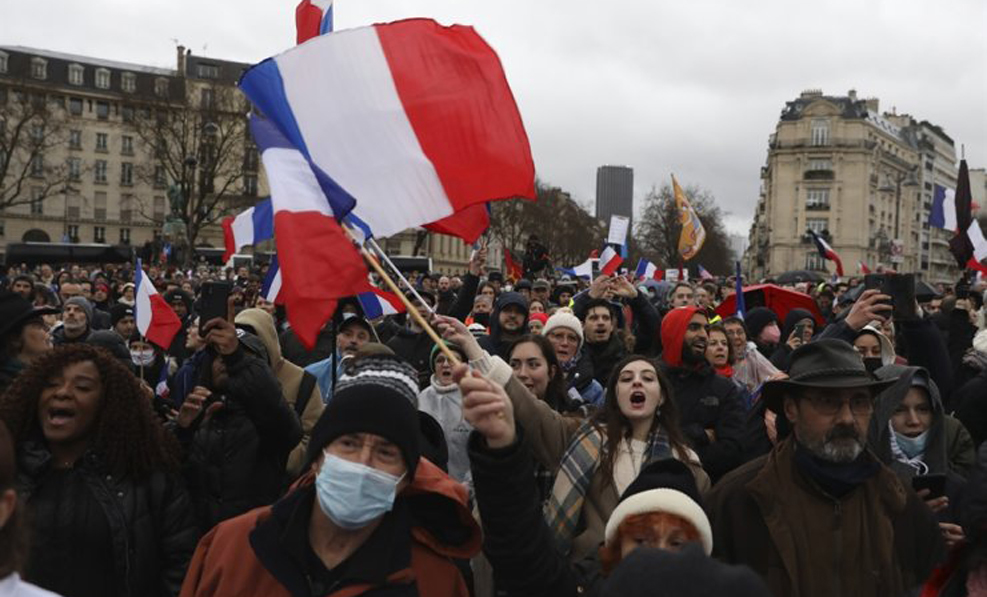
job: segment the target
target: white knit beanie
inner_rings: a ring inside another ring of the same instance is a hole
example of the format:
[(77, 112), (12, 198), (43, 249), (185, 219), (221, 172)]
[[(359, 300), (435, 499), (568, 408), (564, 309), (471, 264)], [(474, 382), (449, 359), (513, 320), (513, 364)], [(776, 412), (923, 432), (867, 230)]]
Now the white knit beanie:
[(622, 522), (629, 516), (647, 513), (665, 513), (679, 516), (693, 525), (698, 532), (705, 554), (710, 555), (712, 551), (713, 541), (710, 522), (702, 508), (684, 492), (669, 488), (655, 488), (631, 495), (622, 500), (611, 514), (605, 529), (605, 541), (607, 545), (613, 541)]
[(579, 319), (573, 314), (567, 310), (559, 310), (548, 319), (542, 331), (542, 335), (547, 337), (554, 328), (559, 327), (570, 329), (576, 333), (579, 338), (579, 345), (576, 350), (580, 350), (584, 340), (583, 333), (583, 326)]

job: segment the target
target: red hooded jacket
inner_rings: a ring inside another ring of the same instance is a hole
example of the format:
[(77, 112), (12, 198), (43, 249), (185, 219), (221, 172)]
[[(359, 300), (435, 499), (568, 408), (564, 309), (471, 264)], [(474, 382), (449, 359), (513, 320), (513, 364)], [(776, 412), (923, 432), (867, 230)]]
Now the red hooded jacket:
[(668, 365), (674, 367), (681, 367), (684, 338), (690, 321), (695, 314), (703, 311), (698, 307), (692, 306), (688, 307), (681, 307), (673, 309), (666, 314), (661, 322), (662, 360)]

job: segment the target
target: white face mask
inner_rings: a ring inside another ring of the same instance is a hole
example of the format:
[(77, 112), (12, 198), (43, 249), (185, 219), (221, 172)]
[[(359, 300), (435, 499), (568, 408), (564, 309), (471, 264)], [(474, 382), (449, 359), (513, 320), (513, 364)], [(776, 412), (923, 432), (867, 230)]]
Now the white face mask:
[(135, 350), (130, 350), (132, 362), (137, 366), (149, 366), (154, 363), (155, 354), (153, 349)]

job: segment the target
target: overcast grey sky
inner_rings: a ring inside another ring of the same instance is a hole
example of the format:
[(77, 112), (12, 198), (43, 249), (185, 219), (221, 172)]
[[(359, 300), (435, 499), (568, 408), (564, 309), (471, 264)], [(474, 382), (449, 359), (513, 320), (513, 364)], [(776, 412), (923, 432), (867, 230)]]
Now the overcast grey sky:
[[(982, 0), (758, 0), (682, 1), (614, 0), (587, 2), (577, 0), (335, 0), (336, 30), (409, 17), (431, 17), (441, 22), (473, 25), (500, 55), (527, 128), (539, 177), (569, 191), (585, 206), (594, 204), (596, 166), (623, 163), (635, 169), (635, 199), (638, 209), (650, 186), (668, 181), (672, 172), (683, 184), (698, 184), (710, 189), (730, 216), (729, 229), (745, 233), (756, 201), (767, 142), (785, 102), (812, 87), (837, 96), (854, 87), (861, 97), (880, 97), (882, 110), (895, 109), (940, 125), (959, 144), (965, 144), (970, 167), (987, 167), (987, 3)], [(1, 0), (0, 42), (174, 68), (176, 40), (199, 54), (253, 63), (294, 45), (294, 0)]]

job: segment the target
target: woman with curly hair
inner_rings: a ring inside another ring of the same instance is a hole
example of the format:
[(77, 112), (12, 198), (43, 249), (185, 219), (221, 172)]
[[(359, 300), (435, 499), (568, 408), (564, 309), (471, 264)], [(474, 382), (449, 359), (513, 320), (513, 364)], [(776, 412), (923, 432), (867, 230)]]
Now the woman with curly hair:
[(0, 398), (0, 418), (8, 427), (16, 445), (18, 464), (18, 489), (32, 514), (30, 554), (25, 579), (66, 596), (161, 596), (177, 594), (197, 538), (188, 495), (177, 479), (180, 455), (177, 441), (165, 431), (151, 409), (150, 399), (136, 378), (120, 361), (103, 350), (83, 343), (60, 346), (33, 362)]

